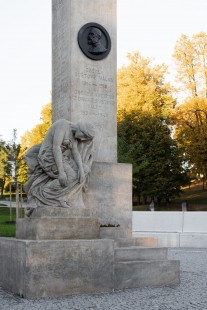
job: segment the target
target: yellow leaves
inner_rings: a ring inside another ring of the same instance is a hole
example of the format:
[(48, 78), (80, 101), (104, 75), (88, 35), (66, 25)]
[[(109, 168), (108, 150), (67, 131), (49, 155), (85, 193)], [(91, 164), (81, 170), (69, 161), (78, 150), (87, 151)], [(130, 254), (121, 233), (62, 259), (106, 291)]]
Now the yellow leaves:
[(167, 72), (167, 67), (165, 64), (159, 65), (152, 65), (152, 59), (142, 57), (139, 52), (133, 52), (131, 55), (129, 52), (127, 56), (130, 61), (129, 66), (122, 66), (118, 71), (117, 77), (118, 81), (118, 90), (117, 94), (118, 106), (118, 117), (121, 115), (120, 111), (124, 110), (125, 112), (129, 113), (132, 111), (148, 112), (154, 115), (166, 114), (166, 111), (170, 109), (173, 105), (173, 99), (171, 93), (171, 88), (170, 84), (164, 82), (164, 76)]
[(183, 34), (180, 38), (176, 43), (173, 56), (177, 72), (177, 82), (182, 85), (182, 90), (185, 91), (189, 98), (193, 98), (197, 96), (202, 96), (207, 97), (207, 35), (205, 32), (201, 32), (198, 34), (194, 35), (190, 38)]
[(175, 126), (175, 137), (179, 143), (182, 147), (189, 161), (195, 169), (199, 169), (199, 172), (206, 173), (207, 153), (207, 98), (200, 98), (196, 97), (177, 107), (175, 109), (172, 114), (172, 118)]
[(49, 103), (42, 107), (41, 116), (42, 123), (37, 125), (29, 131), (26, 131), (24, 135), (21, 138), (21, 148), (22, 152), (25, 152), (25, 149), (28, 149), (34, 145), (42, 142), (47, 131), (51, 125), (52, 123), (52, 105), (53, 104)]
[(205, 122), (206, 122), (207, 108), (207, 100), (206, 98), (202, 98), (196, 97), (178, 106), (173, 110), (172, 115), (172, 116), (178, 124), (181, 123), (189, 122), (193, 124), (193, 122), (197, 122), (198, 114), (199, 116), (199, 120)]
[(49, 103), (42, 107), (41, 114), (41, 120), (42, 122), (31, 129), (30, 132), (28, 129), (25, 133), (21, 138), (21, 147), (19, 156), (18, 156), (20, 161), (18, 173), (19, 177), (18, 178), (20, 182), (25, 183), (27, 179), (27, 166), (23, 159), (23, 157), (26, 151), (34, 145), (40, 143), (41, 143), (44, 138), (47, 131), (51, 125), (52, 123), (52, 105), (53, 104)]

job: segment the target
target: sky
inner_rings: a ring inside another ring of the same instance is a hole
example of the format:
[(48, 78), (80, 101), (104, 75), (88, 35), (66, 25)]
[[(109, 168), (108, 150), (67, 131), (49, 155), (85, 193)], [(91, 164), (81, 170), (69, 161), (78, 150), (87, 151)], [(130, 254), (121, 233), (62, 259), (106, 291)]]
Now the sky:
[[(40, 123), (40, 114), (42, 107), (51, 101), (51, 0), (0, 0), (0, 114), (0, 134), (2, 139), (7, 141), (13, 138), (13, 129), (17, 129), (18, 139), (28, 130), (31, 130), (36, 124)], [(202, 31), (207, 32), (207, 20), (206, 16), (207, 8), (207, 0), (117, 0), (117, 66), (118, 68), (127, 63), (126, 54), (135, 51), (139, 51), (143, 57), (153, 57), (156, 64), (167, 63), (170, 67), (172, 64), (172, 55), (176, 40), (180, 38), (181, 34), (185, 34), (189, 37)]]

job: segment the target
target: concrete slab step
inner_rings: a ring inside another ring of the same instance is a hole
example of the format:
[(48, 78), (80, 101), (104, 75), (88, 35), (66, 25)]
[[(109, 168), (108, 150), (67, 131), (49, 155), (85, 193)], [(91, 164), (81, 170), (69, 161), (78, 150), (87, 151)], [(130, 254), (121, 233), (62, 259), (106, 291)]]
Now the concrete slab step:
[(163, 260), (167, 259), (167, 248), (147, 247), (141, 247), (134, 246), (130, 247), (127, 247), (115, 248), (114, 255), (115, 262), (126, 262), (144, 260)]
[(138, 246), (155, 247), (159, 246), (158, 245), (158, 238), (150, 237), (134, 237), (132, 238), (120, 238), (115, 240), (115, 247), (123, 247)]
[(127, 288), (133, 288), (159, 286), (178, 284), (180, 283), (180, 261), (176, 260), (153, 260), (149, 261), (144, 261), (122, 262), (115, 262), (114, 286), (115, 290)]
[(130, 247), (135, 246), (134, 238), (122, 238), (115, 240), (114, 243), (115, 248), (126, 247)]

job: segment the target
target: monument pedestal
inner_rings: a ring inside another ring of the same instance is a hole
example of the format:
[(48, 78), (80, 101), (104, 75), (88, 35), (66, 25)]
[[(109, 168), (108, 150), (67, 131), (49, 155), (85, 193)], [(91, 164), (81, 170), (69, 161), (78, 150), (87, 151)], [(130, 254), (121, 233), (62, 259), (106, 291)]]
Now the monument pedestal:
[(74, 294), (79, 294), (99, 292), (107, 292), (113, 290), (114, 256), (114, 248), (112, 240), (36, 240), (20, 240), (9, 238), (0, 238), (0, 286), (7, 290), (27, 299), (58, 296)]
[(60, 208), (47, 206), (49, 207), (36, 208), (33, 212), (30, 218), (18, 219), (16, 225), (16, 239), (35, 240), (53, 240), (76, 239), (99, 239), (100, 233), (100, 224), (98, 218), (90, 218), (89, 215), (90, 213), (88, 209), (61, 208)]
[(86, 294), (102, 292), (108, 292), (128, 288), (160, 286), (176, 284), (180, 284), (180, 262), (175, 260), (171, 261), (167, 259), (167, 248), (145, 247), (133, 246), (116, 248), (113, 240), (106, 239), (88, 240), (20, 240), (12, 238), (0, 238), (0, 286), (5, 289), (15, 294), (28, 299), (32, 299), (46, 297), (64, 296), (74, 294)]
[(126, 238), (126, 230), (120, 227), (106, 228), (101, 228), (101, 235), (99, 220), (94, 218), (90, 218), (88, 209), (55, 208), (49, 207), (39, 208), (34, 210), (30, 219), (18, 219), (17, 224), (17, 238), (0, 238), (0, 286), (9, 291), (28, 299), (76, 294), (80, 294), (111, 291), (118, 289), (148, 286), (155, 286), (171, 284), (178, 284), (180, 280), (179, 261), (167, 261), (167, 248), (157, 248), (157, 238)]

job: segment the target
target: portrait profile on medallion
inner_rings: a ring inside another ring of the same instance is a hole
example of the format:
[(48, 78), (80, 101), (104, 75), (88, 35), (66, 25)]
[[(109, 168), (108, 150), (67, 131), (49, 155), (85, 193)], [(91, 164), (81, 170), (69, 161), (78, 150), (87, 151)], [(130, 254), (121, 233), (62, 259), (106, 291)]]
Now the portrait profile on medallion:
[(85, 55), (89, 58), (93, 60), (101, 60), (107, 57), (111, 49), (111, 40), (109, 35), (106, 29), (102, 26), (96, 23), (89, 23), (82, 26), (83, 27), (79, 30), (78, 37), (78, 43), (80, 48)]
[(88, 36), (88, 44), (91, 45), (93, 45), (88, 49), (89, 53), (97, 55), (101, 54), (107, 51), (107, 49), (102, 45), (101, 40), (102, 33), (100, 29), (94, 27), (90, 29)]

